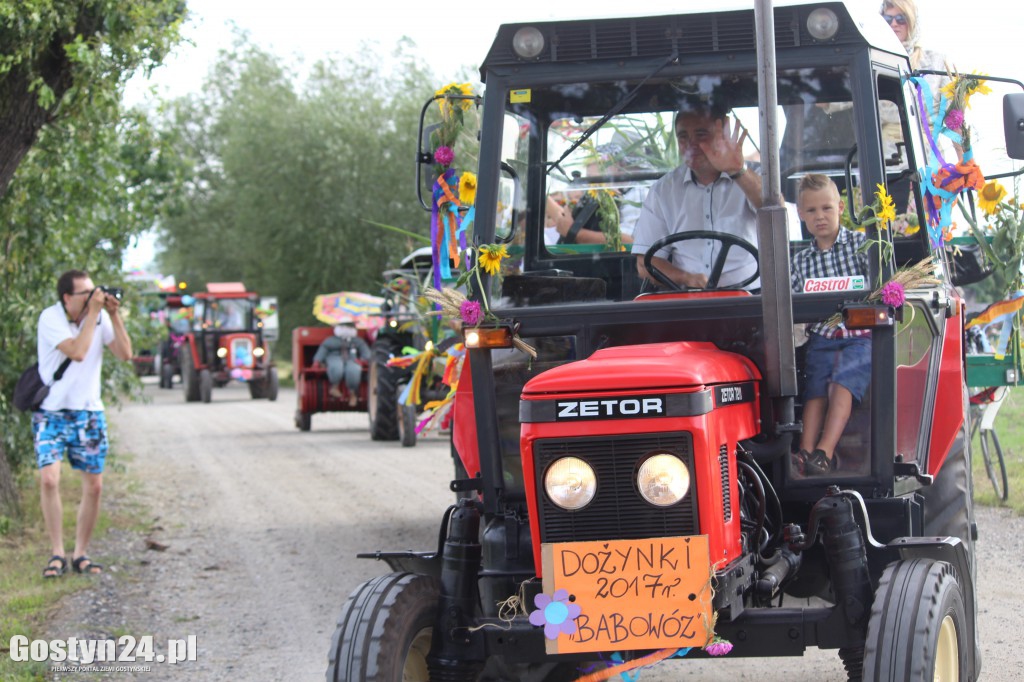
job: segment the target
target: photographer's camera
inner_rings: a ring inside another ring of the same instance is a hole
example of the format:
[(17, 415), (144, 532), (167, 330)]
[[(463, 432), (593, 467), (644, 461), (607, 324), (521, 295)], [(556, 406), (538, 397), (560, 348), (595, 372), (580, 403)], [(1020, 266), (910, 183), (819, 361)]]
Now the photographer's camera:
[(114, 298), (120, 302), (123, 298), (123, 289), (119, 287), (110, 287), (101, 285), (96, 288), (102, 291), (106, 294)]

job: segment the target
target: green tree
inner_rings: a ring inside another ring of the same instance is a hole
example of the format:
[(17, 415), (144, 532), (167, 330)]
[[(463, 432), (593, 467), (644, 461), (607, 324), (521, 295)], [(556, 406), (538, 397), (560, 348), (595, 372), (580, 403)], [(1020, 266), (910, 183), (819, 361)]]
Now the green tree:
[[(14, 413), (9, 401), (18, 373), (34, 359), (36, 319), (40, 311), (55, 300), (55, 279), (70, 267), (87, 268), (98, 282), (116, 284), (120, 275), (122, 253), (133, 237), (152, 225), (166, 189), (176, 179), (176, 157), (162, 152), (145, 115), (121, 110), (120, 99), (124, 84), (134, 71), (151, 68), (178, 37), (178, 27), (185, 5), (168, 0), (0, 0), (0, 287), (0, 516), (13, 514), (17, 506), (15, 479), (19, 465), (32, 460), (31, 434), (27, 416)], [(127, 385), (131, 368), (107, 363), (108, 378), (113, 384)]]
[(150, 68), (160, 63), (167, 51), (179, 38), (178, 29), (186, 10), (182, 0), (0, 0), (0, 197), (4, 193), (17, 168), (45, 126), (59, 120), (71, 120), (82, 117), (99, 123), (110, 120), (111, 113), (117, 111), (124, 82), (139, 68)]
[(175, 101), (165, 134), (196, 171), (186, 193), (162, 225), (160, 265), (195, 286), (210, 281), (243, 281), (248, 288), (279, 297), (285, 347), (292, 327), (312, 323), (312, 303), (315, 295), (340, 290), (379, 291), (382, 271), (406, 254), (412, 245), (406, 238), (368, 225), (367, 219), (427, 235), (430, 216), (418, 205), (412, 180), (419, 110), (438, 85), (404, 42), (388, 60), (368, 51), (354, 58), (316, 63), (303, 88), (279, 60), (241, 37), (232, 51), (222, 53), (202, 96)]

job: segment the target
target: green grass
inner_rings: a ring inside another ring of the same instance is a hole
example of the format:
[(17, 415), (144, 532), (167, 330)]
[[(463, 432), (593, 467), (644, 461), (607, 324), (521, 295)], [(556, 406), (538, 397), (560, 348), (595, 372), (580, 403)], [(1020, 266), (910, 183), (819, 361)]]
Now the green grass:
[[(12, 661), (9, 653), (10, 637), (24, 634), (29, 640), (45, 638), (47, 621), (65, 596), (90, 586), (90, 582), (71, 572), (69, 555), (68, 573), (58, 579), (44, 580), (41, 573), (50, 551), (39, 502), (38, 475), (34, 471), (21, 488), (23, 517), (11, 523), (0, 539), (0, 653), (0, 681), (23, 682), (48, 679), (49, 663)], [(66, 553), (73, 549), (75, 523), (81, 492), (81, 477), (64, 464), (61, 479)], [(104, 477), (104, 499), (119, 495), (127, 486), (123, 463), (119, 465), (115, 457), (108, 456), (106, 473)], [(94, 542), (100, 538), (108, 527), (133, 527), (132, 509), (120, 509), (114, 513), (104, 505), (94, 535)]]
[(1006, 502), (1001, 502), (997, 497), (985, 471), (977, 436), (972, 443), (972, 452), (975, 500), (980, 504), (1009, 507), (1019, 514), (1024, 514), (1024, 390), (1011, 390), (1001, 407), (994, 425), (1001, 444), (1006, 464), (1009, 494)]

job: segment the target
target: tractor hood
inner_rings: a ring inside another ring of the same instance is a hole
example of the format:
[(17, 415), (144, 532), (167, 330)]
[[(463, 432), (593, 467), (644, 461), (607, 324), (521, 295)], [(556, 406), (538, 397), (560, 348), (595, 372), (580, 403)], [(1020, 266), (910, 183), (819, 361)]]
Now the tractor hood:
[(750, 360), (737, 354), (720, 350), (714, 344), (706, 342), (672, 342), (608, 348), (596, 351), (590, 358), (555, 367), (531, 379), (523, 389), (523, 398), (536, 398), (552, 394), (600, 392), (627, 390), (632, 392), (649, 390), (682, 389), (698, 390), (712, 385), (761, 379), (759, 371)]

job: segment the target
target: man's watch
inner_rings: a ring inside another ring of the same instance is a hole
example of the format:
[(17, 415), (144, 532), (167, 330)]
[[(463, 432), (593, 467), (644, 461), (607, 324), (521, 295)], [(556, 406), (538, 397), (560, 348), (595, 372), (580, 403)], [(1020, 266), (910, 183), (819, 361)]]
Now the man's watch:
[(734, 173), (728, 174), (729, 179), (736, 180), (746, 172), (746, 166), (742, 166), (741, 169)]

